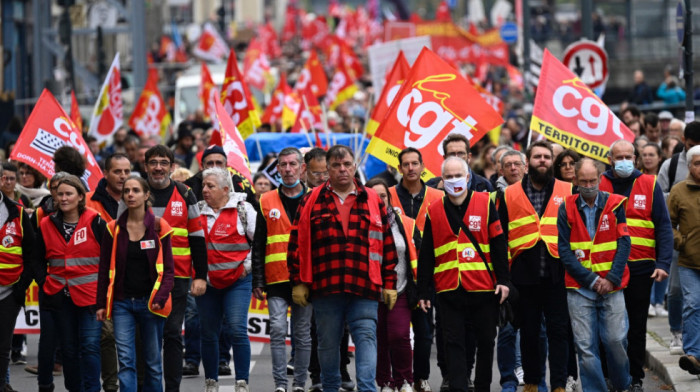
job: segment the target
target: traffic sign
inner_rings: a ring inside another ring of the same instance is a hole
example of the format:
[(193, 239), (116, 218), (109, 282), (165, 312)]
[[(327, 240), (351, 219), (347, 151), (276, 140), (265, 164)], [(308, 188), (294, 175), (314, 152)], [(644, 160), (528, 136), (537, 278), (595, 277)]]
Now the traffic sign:
[(608, 57), (605, 49), (601, 47), (593, 41), (583, 39), (568, 46), (564, 52), (563, 64), (578, 76), (589, 88), (594, 89), (603, 85), (607, 80), (609, 76), (608, 63)]
[(504, 42), (508, 44), (512, 44), (516, 42), (518, 37), (518, 32), (517, 25), (512, 22), (505, 22), (501, 27), (499, 31), (501, 37)]
[(684, 1), (680, 0), (677, 6), (676, 13), (676, 28), (677, 38), (680, 45), (683, 45), (685, 33), (685, 24), (684, 7), (683, 2)]

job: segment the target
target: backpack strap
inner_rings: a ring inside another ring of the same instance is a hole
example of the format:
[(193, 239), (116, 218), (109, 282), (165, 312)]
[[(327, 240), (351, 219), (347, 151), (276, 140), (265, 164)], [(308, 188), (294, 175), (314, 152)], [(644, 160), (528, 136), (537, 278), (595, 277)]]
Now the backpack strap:
[(681, 153), (675, 153), (672, 157), (669, 166), (669, 173), (668, 171), (669, 179), (669, 187), (667, 191), (670, 192), (670, 190), (673, 186), (675, 182), (675, 179), (680, 156)]

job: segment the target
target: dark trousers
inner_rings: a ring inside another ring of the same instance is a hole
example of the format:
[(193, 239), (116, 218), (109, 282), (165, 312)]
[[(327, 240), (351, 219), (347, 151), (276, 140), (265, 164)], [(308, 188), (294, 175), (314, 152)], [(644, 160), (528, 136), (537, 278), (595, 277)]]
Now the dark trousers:
[(476, 345), (477, 349), (474, 387), (476, 392), (489, 391), (492, 378), (492, 368), (498, 309), (498, 303), (493, 293), (469, 293), (460, 288), (456, 290), (442, 293), (437, 295), (438, 309), (440, 313), (445, 352), (448, 370), (448, 378), (451, 392), (466, 392), (468, 387), (468, 375), (466, 371), (465, 359), (467, 355), (467, 330), (473, 330), (476, 337)]
[(644, 377), (644, 368), (646, 353), (646, 335), (648, 311), (653, 280), (647, 275), (631, 276), (627, 288), (623, 291), (628, 315), (629, 327), (627, 338), (627, 353), (630, 364), (630, 374), (632, 378), (632, 383), (640, 383)]
[(52, 384), (54, 380), (53, 376), (54, 364), (63, 364), (61, 351), (59, 347), (59, 343), (58, 330), (52, 312), (42, 306), (45, 300), (46, 295), (42, 289), (39, 289), (39, 304), (40, 324), (41, 326), (38, 347), (38, 375), (37, 380), (40, 387), (46, 387)]
[(182, 328), (187, 302), (187, 295), (190, 284), (190, 279), (175, 278), (172, 293), (172, 310), (165, 323), (163, 338), (163, 370), (166, 392), (175, 392), (179, 391), (182, 377), (183, 355)]
[(18, 315), (20, 308), (11, 292), (7, 297), (0, 301), (0, 386), (0, 391), (4, 391), (6, 383), (6, 376), (9, 365), (13, 334), (16, 319)]
[(539, 284), (533, 285), (516, 285), (520, 293), (520, 298), (516, 311), (521, 322), (521, 355), (525, 384), (539, 385), (542, 375), (541, 362), (545, 353), (540, 352), (540, 333), (542, 325), (542, 317), (544, 313), (548, 343), (550, 374), (550, 385), (552, 390), (565, 387), (567, 376), (569, 320), (568, 316), (567, 295), (563, 280), (556, 284), (552, 283), (551, 279), (543, 278)]
[(428, 380), (430, 375), (430, 358), (433, 339), (434, 324), (433, 323), (433, 313), (432, 308), (426, 313), (419, 308), (411, 311), (411, 321), (413, 328), (414, 337), (413, 372), (413, 378), (415, 381), (420, 380)]

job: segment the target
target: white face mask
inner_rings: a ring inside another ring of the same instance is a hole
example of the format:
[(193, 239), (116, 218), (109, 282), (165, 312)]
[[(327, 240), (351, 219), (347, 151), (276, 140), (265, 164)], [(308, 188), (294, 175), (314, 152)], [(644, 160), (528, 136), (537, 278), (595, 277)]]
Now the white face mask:
[(459, 178), (445, 179), (443, 180), (444, 188), (446, 193), (454, 197), (458, 197), (465, 193), (467, 189), (467, 177), (457, 177)]

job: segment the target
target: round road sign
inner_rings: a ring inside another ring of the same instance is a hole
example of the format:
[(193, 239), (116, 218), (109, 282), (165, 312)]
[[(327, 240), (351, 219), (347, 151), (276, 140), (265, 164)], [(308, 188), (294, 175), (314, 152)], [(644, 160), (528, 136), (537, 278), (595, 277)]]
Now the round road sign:
[(608, 58), (605, 50), (594, 42), (589, 40), (581, 40), (570, 45), (565, 51), (562, 63), (573, 72), (587, 85), (592, 89), (598, 88), (606, 82), (609, 76), (608, 69)]
[(516, 42), (518, 37), (518, 32), (516, 24), (511, 22), (505, 22), (501, 27), (499, 31), (501, 37), (504, 42), (508, 44), (512, 44)]

